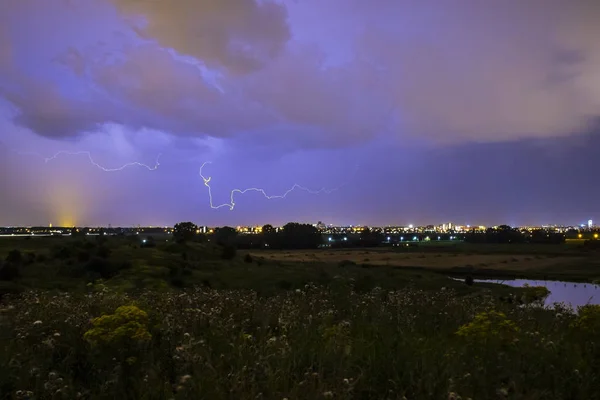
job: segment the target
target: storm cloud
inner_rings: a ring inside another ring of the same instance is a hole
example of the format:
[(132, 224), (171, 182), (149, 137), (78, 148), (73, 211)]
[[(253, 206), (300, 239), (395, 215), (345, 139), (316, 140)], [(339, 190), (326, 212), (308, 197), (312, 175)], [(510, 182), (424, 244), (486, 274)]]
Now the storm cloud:
[[(113, 0), (110, 4), (91, 0), (79, 3), (54, 2), (53, 7), (35, 4), (53, 16), (48, 19), (58, 23), (65, 8), (82, 19), (65, 24), (85, 29), (86, 23), (99, 16), (114, 22), (104, 33), (98, 26), (78, 48), (69, 42), (70, 28), (53, 35), (56, 61), (71, 70), (72, 77), (37, 78), (37, 85), (22, 71), (12, 88), (3, 95), (22, 111), (17, 122), (41, 134), (51, 136), (74, 135), (108, 121), (187, 135), (225, 137), (279, 130), (284, 141), (288, 131), (318, 136), (324, 147), (361, 143), (383, 133), (406, 139), (440, 142), (499, 141), (569, 135), (584, 132), (600, 109), (600, 25), (595, 23), (600, 6), (592, 0), (479, 2), (472, 0), (456, 0), (433, 6), (419, 1), (343, 1), (335, 0), (280, 3), (265, 1), (169, 1)], [(10, 26), (19, 23), (34, 31), (35, 14), (5, 4), (4, 21)], [(4, 63), (21, 37), (13, 34), (7, 44), (7, 35), (0, 35)], [(60, 92), (61, 79), (69, 79), (70, 95)], [(45, 35), (41, 26), (38, 40), (29, 43), (43, 47)]]
[[(226, 166), (222, 177), (214, 176), (224, 193), (234, 185), (261, 185), (263, 178), (285, 192), (288, 180), (333, 186), (356, 165), (388, 160), (354, 182), (363, 185), (384, 168), (390, 181), (404, 183), (414, 179), (404, 171), (427, 175), (432, 182), (438, 166), (434, 153), (443, 152), (439, 159), (452, 164), (452, 149), (470, 149), (465, 153), (498, 149), (506, 160), (519, 156), (519, 146), (569, 157), (589, 145), (597, 146), (595, 135), (600, 109), (600, 3), (593, 0), (452, 0), (434, 3), (417, 0), (18, 0), (0, 0), (0, 138), (9, 149), (32, 150), (47, 156), (61, 149), (90, 151), (117, 165), (127, 156), (152, 161), (158, 151), (166, 153), (160, 168), (174, 175), (160, 175), (171, 191), (197, 177), (196, 165), (184, 170), (184, 160), (221, 160)], [(369, 204), (389, 200), (371, 187), (353, 198), (370, 195)], [(10, 157), (10, 171), (35, 167), (18, 157)], [(503, 171), (500, 161), (489, 169), (496, 175)], [(340, 207), (330, 206), (332, 219)], [(482, 176), (468, 181), (480, 185)], [(296, 176), (289, 171), (310, 171)], [(460, 169), (479, 168), (476, 163)], [(381, 191), (392, 190), (382, 182)]]

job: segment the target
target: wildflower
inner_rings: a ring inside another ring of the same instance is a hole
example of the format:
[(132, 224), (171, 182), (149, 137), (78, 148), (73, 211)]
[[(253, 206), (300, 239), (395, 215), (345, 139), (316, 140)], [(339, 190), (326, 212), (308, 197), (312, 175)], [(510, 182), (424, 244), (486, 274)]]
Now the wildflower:
[(332, 398), (333, 396), (333, 392), (329, 391), (327, 391), (323, 393), (323, 396), (326, 398)]
[(142, 341), (148, 341), (152, 337), (147, 328), (148, 317), (146, 312), (134, 306), (121, 306), (111, 315), (106, 315), (92, 320), (93, 328), (89, 330), (84, 334), (84, 338), (93, 344), (98, 344), (102, 343), (107, 344), (118, 342), (125, 340)]
[(35, 325), (41, 325), (42, 323), (42, 321), (41, 320), (37, 320), (32, 324)]
[(185, 375), (180, 378), (180, 384), (184, 384), (191, 379), (191, 375)]
[(347, 385), (349, 384), (349, 380), (345, 378), (344, 380), (343, 378), (343, 383)]
[(58, 338), (59, 337), (62, 335), (58, 332), (55, 332), (53, 335), (53, 336)]
[(186, 332), (186, 333), (183, 334), (184, 338), (190, 338), (191, 335), (190, 334)]
[(497, 394), (501, 396), (507, 397), (508, 395), (508, 390), (505, 388), (501, 388), (497, 390)]

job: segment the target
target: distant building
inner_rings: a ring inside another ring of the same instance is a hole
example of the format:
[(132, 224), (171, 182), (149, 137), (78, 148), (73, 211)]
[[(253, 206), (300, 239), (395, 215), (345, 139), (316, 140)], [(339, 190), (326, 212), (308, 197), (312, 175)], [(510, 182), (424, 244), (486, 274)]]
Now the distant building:
[(592, 229), (593, 225), (593, 220), (591, 219), (589, 220), (588, 221), (588, 228), (591, 229)]

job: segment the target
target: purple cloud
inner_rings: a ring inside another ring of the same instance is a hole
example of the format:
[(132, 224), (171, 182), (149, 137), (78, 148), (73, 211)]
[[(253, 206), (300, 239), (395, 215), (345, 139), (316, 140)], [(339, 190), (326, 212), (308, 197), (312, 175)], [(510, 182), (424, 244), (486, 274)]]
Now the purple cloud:
[[(410, 208), (412, 214), (428, 220), (422, 196), (442, 198), (451, 191), (452, 171), (459, 171), (469, 183), (486, 188), (479, 202), (501, 198), (518, 208), (508, 197), (496, 196), (483, 171), (477, 152), (488, 153), (490, 179), (508, 189), (511, 178), (524, 194), (530, 182), (552, 182), (539, 169), (527, 180), (504, 174), (503, 160), (512, 164), (521, 156), (548, 163), (547, 152), (563, 152), (572, 158), (598, 145), (593, 136), (583, 135), (595, 130), (600, 111), (600, 42), (600, 4), (592, 0), (510, 0), (492, 3), (473, 0), (454, 0), (434, 5), (424, 1), (309, 0), (305, 1), (129, 0), (20, 0), (0, 4), (0, 140), (8, 148), (4, 168), (10, 171), (23, 171), (21, 179), (3, 180), (3, 187), (30, 184), (12, 192), (11, 210), (30, 202), (34, 215), (55, 219), (62, 199), (52, 187), (84, 193), (70, 207), (79, 209), (76, 221), (95, 221), (127, 215), (170, 222), (206, 206), (206, 192), (196, 170), (202, 162), (211, 160), (217, 193), (225, 199), (232, 188), (263, 186), (271, 192), (286, 191), (294, 182), (315, 189), (339, 186), (356, 164), (366, 165), (345, 192), (317, 198), (297, 193), (287, 202), (267, 202), (249, 193), (247, 202), (231, 213), (229, 224), (259, 215), (297, 219), (318, 218), (319, 213), (341, 222), (363, 214), (367, 220), (399, 218), (398, 203)], [(100, 162), (112, 166), (134, 161), (153, 163), (157, 153), (164, 153), (160, 169), (149, 174), (133, 168), (115, 176), (103, 174), (79, 158), (61, 158), (45, 165), (42, 159), (62, 150), (93, 152)], [(183, 187), (190, 192), (169, 201), (171, 210), (158, 217), (162, 197)], [(41, 159), (16, 157), (14, 149), (42, 153)], [(462, 218), (459, 203), (467, 200), (455, 195), (456, 212), (448, 214)], [(532, 199), (551, 192), (549, 184), (538, 192), (531, 190)], [(584, 177), (579, 182), (593, 195), (596, 191)], [(566, 181), (574, 178), (555, 171), (557, 178)], [(23, 215), (27, 212), (3, 211), (5, 216)], [(92, 181), (100, 183), (98, 189), (86, 187)], [(470, 203), (467, 210), (477, 210), (478, 204)], [(105, 187), (122, 194), (123, 201)], [(432, 200), (427, 206), (443, 208)], [(588, 153), (581, 158), (591, 164)]]

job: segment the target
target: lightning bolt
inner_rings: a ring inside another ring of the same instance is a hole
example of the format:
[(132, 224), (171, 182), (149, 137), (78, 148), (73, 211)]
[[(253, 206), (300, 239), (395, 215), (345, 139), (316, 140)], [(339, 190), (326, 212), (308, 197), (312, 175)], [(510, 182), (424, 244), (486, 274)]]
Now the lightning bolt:
[(154, 165), (148, 165), (143, 163), (137, 162), (133, 162), (127, 163), (119, 167), (115, 168), (108, 168), (101, 165), (95, 161), (89, 151), (78, 151), (74, 152), (66, 151), (60, 151), (49, 157), (43, 157), (41, 154), (32, 152), (16, 152), (20, 155), (34, 155), (39, 156), (43, 158), (45, 163), (55, 160), (61, 156), (66, 155), (74, 156), (83, 155), (87, 156), (90, 164), (105, 172), (115, 172), (122, 171), (127, 168), (132, 167), (141, 167), (145, 168), (150, 171), (156, 171), (160, 165), (159, 159), (160, 161), (161, 154), (158, 154)]
[(296, 190), (301, 190), (314, 195), (323, 194), (329, 194), (338, 190), (345, 185), (345, 184), (335, 188), (331, 189), (322, 188), (318, 190), (312, 190), (298, 184), (295, 184), (289, 189), (282, 194), (278, 195), (268, 195), (264, 189), (254, 187), (243, 189), (233, 189), (230, 193), (230, 202), (218, 205), (214, 205), (212, 193), (212, 189), (210, 185), (211, 177), (204, 176), (202, 172), (204, 167), (212, 162), (208, 161), (203, 163), (199, 170), (199, 174), (208, 190), (210, 207), (213, 209), (219, 209), (225, 207), (229, 207), (230, 211), (233, 210), (236, 204), (234, 198), (236, 194), (244, 194), (248, 192), (260, 192), (267, 200), (276, 199), (282, 199), (287, 197), (292, 192)]

